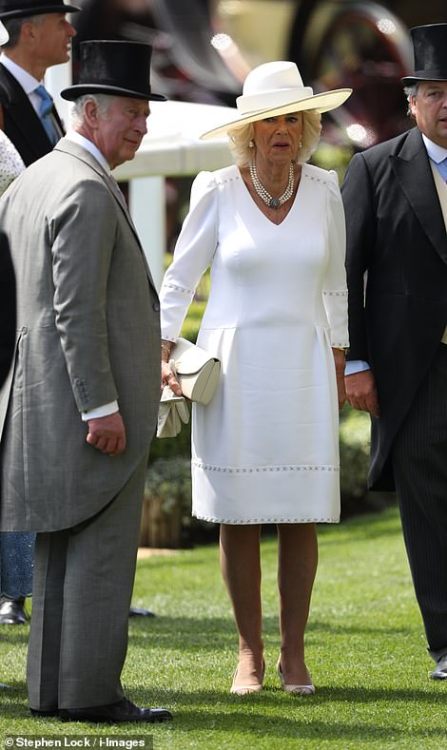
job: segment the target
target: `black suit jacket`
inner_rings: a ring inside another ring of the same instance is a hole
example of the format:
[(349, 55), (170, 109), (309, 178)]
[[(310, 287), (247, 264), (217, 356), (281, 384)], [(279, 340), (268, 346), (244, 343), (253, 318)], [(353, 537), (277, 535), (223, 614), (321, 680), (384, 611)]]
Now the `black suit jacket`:
[[(53, 146), (48, 137), (46, 132), (25, 91), (12, 74), (0, 63), (0, 102), (2, 106), (4, 119), (4, 131), (19, 152), (26, 166), (32, 163), (52, 150)], [(53, 114), (63, 134), (63, 126), (55, 108), (53, 106)]]
[(2, 386), (8, 374), (15, 346), (16, 310), (15, 277), (8, 242), (5, 234), (0, 230), (0, 387)]
[(350, 348), (348, 359), (362, 359), (369, 362), (376, 380), (380, 406), (380, 417), (372, 420), (371, 462), (369, 484), (372, 489), (393, 489), (394, 485), (389, 458), (394, 438), (411, 406), (419, 385), (426, 374), (435, 355), (447, 320), (447, 233), (426, 150), (419, 130), (415, 128), (398, 137), (355, 156), (348, 169), (342, 191), (347, 220), (347, 269), (349, 294)]

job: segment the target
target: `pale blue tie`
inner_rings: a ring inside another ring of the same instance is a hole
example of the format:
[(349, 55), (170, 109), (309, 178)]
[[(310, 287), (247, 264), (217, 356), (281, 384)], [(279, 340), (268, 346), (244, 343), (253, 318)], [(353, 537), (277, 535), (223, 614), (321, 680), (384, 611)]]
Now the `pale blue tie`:
[(436, 166), (444, 181), (447, 182), (447, 156), (445, 159), (440, 162), (436, 164)]
[(53, 120), (51, 114), (53, 106), (53, 99), (43, 85), (39, 85), (34, 91), (41, 99), (39, 106), (39, 116), (43, 126), (53, 146), (58, 141), (60, 137)]

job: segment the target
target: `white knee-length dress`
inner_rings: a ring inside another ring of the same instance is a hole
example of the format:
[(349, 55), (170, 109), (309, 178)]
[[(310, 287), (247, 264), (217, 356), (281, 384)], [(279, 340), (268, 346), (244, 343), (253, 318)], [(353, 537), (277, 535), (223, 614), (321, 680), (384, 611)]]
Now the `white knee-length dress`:
[(190, 210), (179, 237), (172, 264), (165, 275), (161, 291), (162, 337), (175, 341), (201, 275), (211, 264), (211, 290), (197, 343), (223, 362), (219, 389), (208, 406), (193, 405), (192, 444), (193, 515), (204, 520), (232, 524), (338, 522), (340, 507), (338, 431), (338, 403), (332, 347), (348, 347), (345, 263), (345, 221), (336, 174), (305, 164), (293, 206), (280, 225), (273, 224), (256, 206), (236, 166), (198, 175), (193, 184)]

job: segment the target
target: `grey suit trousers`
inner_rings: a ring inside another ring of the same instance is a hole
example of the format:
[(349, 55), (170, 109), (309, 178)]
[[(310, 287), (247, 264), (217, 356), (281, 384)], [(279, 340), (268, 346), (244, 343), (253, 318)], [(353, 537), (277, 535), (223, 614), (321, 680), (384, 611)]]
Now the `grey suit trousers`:
[(115, 498), (95, 516), (71, 529), (47, 533), (38, 533), (36, 541), (31, 628), (28, 653), (27, 676), (29, 704), (31, 708), (42, 710), (106, 705), (119, 700), (123, 695), (120, 678), (127, 650), (128, 630), (128, 615), (134, 579), (147, 455), (137, 470)]
[(430, 652), (447, 652), (447, 345), (440, 344), (439, 350), (417, 394), (410, 411), (396, 438), (392, 455), (393, 467), (401, 514), (404, 537), (416, 594), (423, 619)]

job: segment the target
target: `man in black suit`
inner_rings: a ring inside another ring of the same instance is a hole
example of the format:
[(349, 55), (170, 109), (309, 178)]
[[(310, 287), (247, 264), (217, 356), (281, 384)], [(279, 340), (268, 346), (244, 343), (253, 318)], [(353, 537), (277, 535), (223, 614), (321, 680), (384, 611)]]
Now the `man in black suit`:
[(75, 6), (65, 5), (63, 0), (0, 0), (0, 17), (9, 33), (9, 42), (3, 47), (0, 62), (0, 125), (13, 143), (27, 166), (50, 151), (63, 134), (63, 127), (56, 110), (43, 85), (43, 78), (48, 67), (69, 61), (70, 40), (75, 34), (75, 30), (66, 18), (65, 13), (79, 10)]
[(349, 167), (343, 188), (347, 222), (347, 262), (351, 345), (346, 372), (346, 393), (351, 406), (370, 412), (372, 419), (372, 439), (369, 484), (372, 489), (397, 490), (405, 542), (417, 598), (423, 618), (430, 653), (436, 665), (430, 676), (435, 679), (447, 679), (447, 232), (447, 22), (417, 27), (411, 30), (415, 60), (414, 73), (403, 79), (411, 113), (417, 126), (398, 137), (355, 156)]

